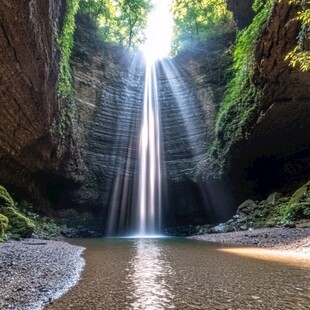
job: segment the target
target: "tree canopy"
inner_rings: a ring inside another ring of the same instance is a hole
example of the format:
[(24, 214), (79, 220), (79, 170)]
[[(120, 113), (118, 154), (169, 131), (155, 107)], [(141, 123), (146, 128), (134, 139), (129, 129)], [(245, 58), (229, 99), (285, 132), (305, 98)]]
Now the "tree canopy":
[(203, 40), (219, 32), (222, 33), (232, 28), (233, 22), (232, 13), (227, 10), (226, 0), (172, 0), (172, 11), (174, 18), (175, 25), (174, 28), (174, 37), (173, 48), (175, 52), (192, 43)]
[(149, 0), (80, 0), (80, 5), (81, 11), (89, 14), (98, 24), (100, 32), (106, 42), (114, 43), (129, 47), (136, 47), (144, 41), (144, 29), (146, 24), (148, 12), (150, 11), (151, 6)]

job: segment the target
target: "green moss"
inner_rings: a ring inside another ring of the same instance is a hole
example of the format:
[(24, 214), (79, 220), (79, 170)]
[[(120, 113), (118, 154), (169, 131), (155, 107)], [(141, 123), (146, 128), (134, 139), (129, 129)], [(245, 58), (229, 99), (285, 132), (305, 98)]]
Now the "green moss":
[(235, 47), (233, 53), (233, 64), (230, 70), (233, 78), (228, 83), (224, 98), (221, 104), (217, 116), (215, 129), (216, 133), (216, 137), (211, 148), (212, 155), (216, 155), (219, 158), (224, 158), (229, 147), (236, 141), (240, 140), (246, 136), (246, 126), (251, 120), (254, 113), (257, 110), (261, 95), (261, 89), (255, 84), (254, 77), (256, 66), (254, 51), (261, 32), (262, 27), (270, 15), (275, 2), (274, 0), (256, 0), (253, 7), (257, 14), (254, 18), (252, 23), (245, 29), (238, 33)]
[[(260, 212), (261, 220), (261, 227), (268, 226), (275, 226), (278, 222), (294, 221), (298, 221), (304, 219), (310, 219), (310, 181), (295, 191), (293, 195), (289, 198), (284, 200), (287, 200), (287, 202), (283, 202), (284, 198), (278, 199), (275, 205), (268, 204), (263, 207), (258, 209), (258, 212)], [(248, 219), (255, 222), (255, 211)]]
[(35, 222), (36, 224), (36, 226), (34, 232), (40, 238), (46, 239), (55, 238), (61, 236), (61, 229), (59, 225), (55, 220), (47, 218), (41, 218)]
[(75, 16), (78, 10), (79, 6), (79, 0), (66, 0), (66, 6), (67, 10), (65, 15), (62, 29), (57, 39), (57, 42), (61, 53), (60, 68), (60, 74), (58, 88), (59, 94), (69, 98), (73, 96), (73, 90), (71, 74), (70, 58), (71, 56), (73, 44), (74, 43), (73, 39), (75, 28)]
[(281, 211), (282, 216), (284, 220), (296, 220), (306, 218), (310, 218), (310, 181), (309, 181), (294, 192), (294, 193), (287, 204), (285, 204)]
[(72, 82), (70, 58), (71, 58), (72, 50), (74, 42), (75, 22), (75, 17), (79, 7), (79, 0), (66, 0), (66, 11), (62, 28), (58, 33), (57, 42), (60, 53), (59, 73), (58, 84), (58, 93), (61, 97), (61, 107), (58, 118), (50, 132), (54, 136), (60, 139), (65, 140), (72, 126), (72, 124), (75, 120), (76, 112), (76, 105), (74, 101), (74, 91)]
[(309, 190), (310, 188), (310, 181), (308, 182), (294, 192), (294, 193), (291, 197), (290, 202), (289, 200), (289, 205), (292, 205), (300, 203), (302, 201), (303, 201), (308, 198), (308, 194), (310, 194)]
[(2, 242), (4, 237), (4, 235), (8, 227), (8, 218), (5, 216), (1, 214), (0, 215), (0, 242)]
[(30, 237), (35, 227), (33, 223), (27, 218), (17, 211), (15, 207), (15, 202), (4, 187), (0, 186), (0, 214), (8, 219), (7, 231), (11, 234), (16, 237)]
[(59, 117), (55, 126), (51, 131), (51, 134), (56, 136), (63, 141), (67, 141), (67, 137), (71, 134), (72, 134), (71, 129), (72, 131), (73, 124), (75, 124), (77, 119), (77, 108), (76, 103), (70, 100), (63, 100), (63, 106), (61, 110), (60, 109)]

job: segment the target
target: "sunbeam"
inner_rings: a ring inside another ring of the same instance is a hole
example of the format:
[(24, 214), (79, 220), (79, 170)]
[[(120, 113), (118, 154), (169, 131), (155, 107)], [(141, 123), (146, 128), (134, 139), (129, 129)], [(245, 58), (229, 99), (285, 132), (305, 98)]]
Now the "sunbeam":
[(173, 32), (173, 19), (171, 11), (170, 13), (171, 0), (153, 0), (152, 2), (153, 8), (148, 18), (147, 26), (146, 31), (146, 40), (144, 44), (141, 49), (142, 50), (147, 61), (152, 61), (166, 57), (169, 55), (171, 48), (171, 43)]

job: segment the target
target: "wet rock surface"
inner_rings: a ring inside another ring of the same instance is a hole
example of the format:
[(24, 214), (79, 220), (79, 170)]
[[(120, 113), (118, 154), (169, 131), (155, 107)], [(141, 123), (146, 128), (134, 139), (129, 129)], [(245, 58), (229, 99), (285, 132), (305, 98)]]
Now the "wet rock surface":
[(0, 292), (0, 309), (18, 309), (29, 310), (42, 309), (43, 305), (59, 297), (63, 294), (71, 287), (77, 283), (81, 272), (84, 266), (84, 260), (81, 256), (84, 249), (81, 247), (71, 245), (65, 242), (40, 240), (36, 239), (28, 239), (21, 241), (10, 241), (0, 245), (0, 277), (1, 281)]

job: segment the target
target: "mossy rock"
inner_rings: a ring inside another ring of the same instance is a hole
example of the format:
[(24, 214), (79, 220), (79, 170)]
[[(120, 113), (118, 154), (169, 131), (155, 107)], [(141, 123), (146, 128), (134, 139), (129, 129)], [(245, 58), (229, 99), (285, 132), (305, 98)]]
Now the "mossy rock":
[(7, 228), (9, 233), (16, 237), (30, 237), (35, 227), (35, 225), (27, 218), (21, 214), (15, 209), (15, 205), (14, 201), (7, 191), (4, 187), (0, 186), (0, 214), (8, 219), (8, 224)]
[(286, 204), (282, 205), (282, 207), (280, 211), (283, 220), (297, 220), (306, 218), (310, 218), (310, 181), (308, 181), (308, 182), (294, 192), (294, 193), (289, 200), (290, 201)]
[(310, 181), (308, 181), (308, 182), (298, 189), (295, 192), (291, 197), (290, 202), (289, 200), (289, 205), (297, 204), (304, 200), (305, 200), (308, 198), (310, 198)]
[(3, 240), (4, 235), (8, 227), (8, 218), (2, 214), (0, 214), (0, 242), (4, 241)]

